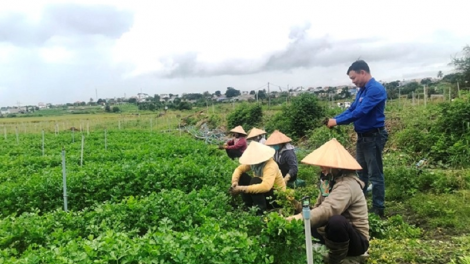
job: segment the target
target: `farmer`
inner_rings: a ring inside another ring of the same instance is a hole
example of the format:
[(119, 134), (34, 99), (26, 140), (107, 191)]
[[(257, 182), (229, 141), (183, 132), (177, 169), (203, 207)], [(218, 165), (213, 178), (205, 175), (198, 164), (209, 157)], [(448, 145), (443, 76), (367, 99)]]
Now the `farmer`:
[(247, 148), (247, 144), (246, 137), (247, 135), (242, 126), (238, 126), (229, 131), (233, 134), (234, 138), (234, 139), (228, 141), (221, 147), (225, 149), (227, 154), (232, 160), (238, 157), (241, 157), (243, 153), (246, 149)]
[[(275, 203), (271, 202), (274, 200), (274, 190), (286, 191), (286, 185), (282, 177), (282, 175), (276, 163), (273, 158), (275, 151), (271, 148), (260, 143), (252, 141), (239, 160), (240, 164), (233, 172), (231, 184), (231, 193), (234, 195), (241, 193), (243, 201), (247, 207), (258, 206), (257, 214), (260, 215), (265, 211), (277, 207)], [(252, 171), (253, 177), (247, 174), (248, 171)]]
[(265, 130), (259, 129), (255, 127), (253, 127), (249, 134), (248, 133), (247, 140), (249, 140), (259, 142), (259, 143), (264, 144), (266, 140), (265, 138), (266, 132)]
[(384, 216), (385, 202), (385, 184), (384, 179), (382, 153), (385, 145), (388, 139), (388, 133), (385, 128), (385, 116), (384, 112), (387, 95), (386, 91), (383, 85), (372, 78), (368, 64), (362, 60), (357, 60), (347, 69), (347, 74), (354, 84), (360, 88), (356, 96), (355, 100), (349, 108), (334, 118), (328, 120), (327, 125), (330, 128), (335, 126), (348, 124), (354, 121), (354, 128), (357, 133), (356, 157), (358, 162), (361, 166), (363, 170), (358, 171), (359, 177), (365, 184), (364, 194), (367, 194), (367, 187), (370, 181), (372, 184), (372, 205), (371, 212), (380, 216)]
[(280, 169), (286, 183), (293, 183), (297, 178), (298, 167), (298, 163), (296, 155), (294, 151), (294, 146), (290, 143), (292, 140), (280, 131), (275, 130), (267, 140), (266, 140), (265, 144), (272, 147), (276, 151), (274, 157), (274, 158)]
[[(329, 249), (328, 257), (330, 263), (340, 263), (347, 256), (359, 256), (363, 254), (368, 250), (369, 244), (369, 228), (367, 204), (363, 191), (364, 184), (356, 175), (355, 170), (362, 169), (358, 163), (336, 139), (332, 139), (305, 157), (301, 162), (307, 164), (320, 166), (322, 173), (320, 181), (320, 193), (310, 215), (310, 223), (312, 227), (312, 235), (316, 238)], [(302, 220), (302, 214), (297, 214), (287, 218), (287, 220)]]

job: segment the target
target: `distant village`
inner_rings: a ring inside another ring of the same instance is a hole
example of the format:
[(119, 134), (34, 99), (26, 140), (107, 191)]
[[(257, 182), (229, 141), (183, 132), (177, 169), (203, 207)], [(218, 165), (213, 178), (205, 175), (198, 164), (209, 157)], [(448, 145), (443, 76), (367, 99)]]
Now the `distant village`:
[[(169, 104), (174, 103), (176, 99), (180, 102), (185, 102), (194, 103), (202, 99), (220, 103), (226, 102), (245, 101), (251, 101), (262, 100), (267, 98), (288, 97), (294, 97), (304, 93), (311, 93), (315, 94), (320, 98), (327, 98), (333, 100), (339, 100), (349, 98), (355, 95), (359, 91), (357, 87), (349, 85), (332, 87), (310, 87), (306, 88), (302, 87), (293, 88), (283, 92), (282, 89), (275, 90), (277, 86), (273, 87), (272, 91), (260, 90), (240, 91), (228, 86), (227, 90), (232, 89), (236, 92), (235, 96), (231, 96), (225, 92), (217, 91), (212, 94), (208, 92), (200, 93), (166, 94), (151, 95), (146, 93), (139, 93), (135, 96), (125, 97), (103, 98), (96, 99), (90, 98), (89, 102), (81, 101), (76, 101), (72, 103), (59, 104), (55, 104), (39, 102), (37, 105), (13, 106), (0, 107), (0, 115), (19, 114), (24, 114), (32, 112), (39, 111), (46, 109), (67, 107), (69, 108), (89, 106), (95, 106), (116, 105), (130, 103), (142, 103), (157, 100), (163, 104)], [(415, 82), (419, 83), (423, 79), (411, 79), (413, 80), (400, 81), (400, 86)], [(343, 107), (349, 107), (350, 102), (338, 102), (338, 106)], [(434, 82), (434, 78), (423, 78), (426, 79), (432, 79)]]

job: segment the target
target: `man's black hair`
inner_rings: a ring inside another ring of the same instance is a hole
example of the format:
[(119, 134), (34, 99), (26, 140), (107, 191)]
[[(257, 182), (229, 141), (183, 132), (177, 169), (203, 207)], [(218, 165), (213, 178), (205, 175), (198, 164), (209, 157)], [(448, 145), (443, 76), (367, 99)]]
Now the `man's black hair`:
[(356, 73), (360, 73), (361, 70), (363, 70), (367, 72), (368, 73), (370, 73), (370, 69), (367, 63), (363, 60), (358, 60), (354, 62), (350, 66), (347, 71), (347, 74), (348, 76), (350, 71), (355, 71)]

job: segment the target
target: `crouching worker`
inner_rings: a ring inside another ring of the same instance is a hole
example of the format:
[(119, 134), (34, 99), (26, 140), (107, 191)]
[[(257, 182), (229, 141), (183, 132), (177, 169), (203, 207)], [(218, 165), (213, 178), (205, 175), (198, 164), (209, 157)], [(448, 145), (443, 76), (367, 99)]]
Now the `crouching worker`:
[(247, 140), (251, 141), (255, 141), (260, 143), (263, 144), (266, 142), (265, 135), (266, 135), (266, 131), (259, 129), (255, 127), (253, 127), (247, 137)]
[(291, 143), (292, 140), (284, 134), (278, 130), (275, 130), (267, 140), (266, 139), (265, 145), (271, 146), (275, 151), (274, 158), (278, 165), (284, 178), (285, 184), (292, 184), (296, 181), (297, 177), (298, 169), (298, 164), (296, 155), (294, 149), (294, 147)]
[(227, 155), (232, 159), (239, 158), (247, 148), (247, 143), (246, 138), (247, 134), (244, 130), (242, 126), (238, 126), (229, 131), (233, 134), (234, 138), (225, 143), (222, 147), (226, 150)]
[[(234, 171), (232, 177), (231, 192), (233, 196), (240, 193), (244, 202), (247, 207), (257, 206), (258, 208), (257, 214), (261, 215), (264, 211), (278, 207), (274, 202), (274, 190), (284, 191), (287, 189), (281, 173), (277, 164), (273, 158), (275, 152), (272, 148), (257, 142), (251, 142), (239, 160), (240, 164)], [(252, 170), (253, 177), (246, 173)]]
[[(312, 227), (312, 235), (328, 248), (329, 252), (328, 257), (330, 263), (340, 263), (348, 256), (359, 256), (363, 254), (368, 250), (369, 244), (369, 228), (367, 204), (363, 191), (364, 184), (357, 176), (355, 170), (362, 169), (358, 163), (345, 149), (336, 139), (332, 139), (304, 158), (301, 162), (307, 164), (320, 166), (322, 173), (320, 181), (320, 193), (310, 215), (310, 223)], [(287, 220), (302, 220), (302, 214), (297, 214), (287, 218)]]

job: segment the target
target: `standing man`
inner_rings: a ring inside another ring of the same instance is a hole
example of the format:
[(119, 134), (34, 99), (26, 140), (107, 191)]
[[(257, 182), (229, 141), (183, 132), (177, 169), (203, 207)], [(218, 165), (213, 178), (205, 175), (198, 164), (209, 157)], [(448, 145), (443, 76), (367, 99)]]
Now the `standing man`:
[(383, 170), (382, 152), (388, 139), (388, 133), (385, 129), (385, 117), (384, 112), (387, 95), (384, 86), (372, 78), (368, 64), (362, 60), (357, 60), (347, 69), (347, 74), (354, 84), (360, 88), (352, 105), (346, 110), (333, 119), (329, 119), (327, 125), (330, 128), (339, 125), (344, 125), (353, 122), (357, 136), (356, 159), (363, 169), (357, 172), (361, 180), (365, 183), (363, 191), (366, 195), (369, 181), (372, 183), (372, 207), (370, 211), (380, 216), (384, 216), (385, 202), (385, 186)]

